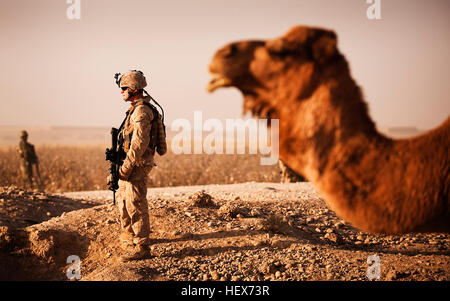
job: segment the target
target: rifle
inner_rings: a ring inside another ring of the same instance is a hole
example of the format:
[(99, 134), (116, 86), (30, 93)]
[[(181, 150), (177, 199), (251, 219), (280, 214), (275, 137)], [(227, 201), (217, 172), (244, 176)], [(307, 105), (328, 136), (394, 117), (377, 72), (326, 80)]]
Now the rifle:
[(111, 148), (107, 148), (105, 152), (106, 157), (106, 161), (110, 161), (111, 162), (109, 170), (112, 176), (112, 180), (108, 184), (108, 189), (113, 191), (113, 203), (115, 206), (115, 194), (119, 187), (118, 183), (119, 179), (119, 170), (126, 156), (126, 154), (123, 148), (123, 138), (121, 134), (122, 129), (127, 118), (129, 112), (127, 110), (125, 118), (122, 123), (119, 129), (113, 127), (111, 130), (111, 134), (112, 138), (111, 142)]

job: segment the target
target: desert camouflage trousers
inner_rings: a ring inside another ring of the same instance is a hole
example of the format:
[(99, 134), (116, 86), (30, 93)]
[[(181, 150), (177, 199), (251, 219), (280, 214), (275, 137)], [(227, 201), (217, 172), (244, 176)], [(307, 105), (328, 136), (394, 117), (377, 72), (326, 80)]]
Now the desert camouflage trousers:
[(141, 245), (149, 245), (150, 224), (149, 219), (148, 202), (146, 196), (147, 192), (146, 179), (153, 166), (139, 167), (135, 166), (128, 180), (126, 181), (119, 180), (119, 187), (117, 196), (122, 232), (128, 233), (132, 235), (134, 244)]

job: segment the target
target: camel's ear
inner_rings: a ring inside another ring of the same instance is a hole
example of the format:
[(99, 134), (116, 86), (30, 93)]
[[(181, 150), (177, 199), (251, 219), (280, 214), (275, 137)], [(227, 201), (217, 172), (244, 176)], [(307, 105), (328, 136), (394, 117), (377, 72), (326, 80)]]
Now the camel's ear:
[(312, 42), (311, 49), (312, 55), (315, 61), (320, 63), (324, 63), (337, 54), (337, 42), (336, 33), (329, 31), (319, 36), (316, 40)]

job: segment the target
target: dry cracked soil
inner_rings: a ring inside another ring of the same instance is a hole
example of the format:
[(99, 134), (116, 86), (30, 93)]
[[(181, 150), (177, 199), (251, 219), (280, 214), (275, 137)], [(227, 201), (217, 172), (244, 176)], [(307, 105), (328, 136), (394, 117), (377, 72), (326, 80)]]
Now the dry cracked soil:
[(37, 191), (25, 191), (15, 187), (0, 187), (0, 280), (68, 280), (67, 272), (73, 265), (66, 262), (69, 255), (80, 257), (81, 280), (192, 280), (196, 281), (219, 280), (238, 281), (301, 280), (368, 280), (378, 274), (380, 280), (399, 281), (450, 280), (450, 235), (437, 233), (396, 235), (377, 235), (361, 232), (335, 215), (309, 183), (259, 183), (251, 182), (239, 184), (152, 188), (148, 189), (149, 210), (151, 222), (152, 258), (124, 263), (118, 259), (125, 251), (119, 242), (118, 210), (112, 203), (112, 191), (77, 192), (52, 195)]

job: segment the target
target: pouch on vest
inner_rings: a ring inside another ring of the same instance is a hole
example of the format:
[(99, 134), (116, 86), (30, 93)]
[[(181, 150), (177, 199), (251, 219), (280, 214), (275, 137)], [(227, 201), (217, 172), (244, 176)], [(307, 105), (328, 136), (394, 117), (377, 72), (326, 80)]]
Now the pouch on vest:
[[(141, 102), (135, 106), (137, 106), (142, 104), (148, 106), (152, 111), (154, 116), (151, 122), (150, 137), (149, 147), (154, 151), (156, 151), (160, 156), (164, 155), (167, 151), (166, 135), (166, 131), (165, 126), (162, 120), (161, 114), (158, 111), (154, 106), (147, 102)], [(132, 136), (132, 131), (128, 132), (124, 132), (124, 148), (125, 152), (128, 152), (130, 148)], [(130, 117), (132, 112), (129, 113)]]

